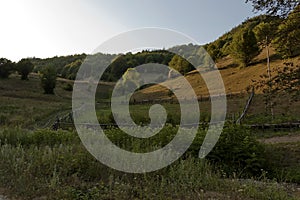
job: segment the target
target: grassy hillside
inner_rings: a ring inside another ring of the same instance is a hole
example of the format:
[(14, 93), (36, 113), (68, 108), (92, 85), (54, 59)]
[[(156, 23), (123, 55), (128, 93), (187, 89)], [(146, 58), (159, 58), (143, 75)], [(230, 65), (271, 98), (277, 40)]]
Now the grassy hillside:
[[(67, 84), (73, 84), (74, 81), (58, 78), (55, 90), (55, 95), (49, 95), (45, 94), (41, 86), (40, 76), (37, 74), (31, 74), (28, 81), (20, 80), (19, 75), (14, 74), (8, 79), (0, 79), (0, 126), (10, 126), (12, 127), (17, 126), (30, 129), (48, 127), (52, 125), (56, 117), (66, 114), (72, 110), (72, 92), (64, 89)], [(108, 94), (113, 85), (108, 83), (99, 84), (96, 96), (97, 100), (108, 98)]]
[[(56, 115), (61, 115), (71, 111), (71, 98), (72, 92), (64, 89), (68, 83), (72, 84), (74, 81), (59, 78), (55, 91), (55, 95), (44, 95), (40, 84), (40, 80), (38, 74), (31, 74), (28, 81), (21, 81), (18, 75), (13, 74), (9, 79), (1, 79), (0, 83), (1, 97), (0, 106), (2, 111), (0, 114), (0, 125), (14, 125), (31, 128), (35, 126), (42, 127), (51, 124)], [(245, 68), (240, 68), (235, 65), (231, 57), (227, 56), (219, 60), (217, 64), (223, 79), (226, 91), (228, 95), (228, 112), (227, 119), (231, 120), (236, 119), (243, 110), (249, 95), (246, 90), (253, 82), (253, 80), (259, 80), (261, 75), (266, 74), (265, 52), (261, 52), (261, 54), (255, 58), (255, 64)], [(193, 71), (186, 75), (186, 79), (189, 81), (197, 95), (204, 100), (200, 103), (201, 111), (203, 116), (209, 116), (210, 110), (210, 102), (204, 99), (208, 96), (208, 92), (205, 83), (197, 71)], [(278, 102), (274, 110), (276, 115), (280, 118), (284, 118), (283, 121), (293, 121), (298, 119), (298, 115), (300, 108), (300, 103), (298, 102), (289, 105), (285, 99), (290, 97), (286, 97), (275, 100)], [(166, 88), (156, 85), (144, 89), (137, 92), (134, 97), (136, 101), (160, 99), (173, 99), (175, 98)], [(259, 90), (258, 90), (248, 113), (249, 123), (254, 123), (261, 120), (264, 116), (266, 110), (263, 96)], [(115, 83), (106, 83), (99, 85), (96, 95), (97, 102), (103, 102), (103, 99), (108, 99)], [(274, 54), (274, 50), (271, 50), (271, 70), (281, 66), (286, 61), (280, 59)], [(175, 90), (181, 88), (180, 78), (174, 78), (166, 82)], [(147, 115), (147, 109), (142, 106), (135, 106), (132, 111), (145, 110), (141, 115)], [(292, 58), (292, 62), (300, 64), (300, 57)], [(108, 107), (104, 111), (108, 116), (110, 112)], [(211, 71), (203, 71), (208, 77)], [(172, 110), (174, 106), (167, 106)], [(264, 121), (270, 120), (267, 117)]]
[[(236, 66), (233, 60), (229, 55), (219, 60), (216, 64), (222, 77), (227, 95), (229, 96), (236, 96), (234, 103), (230, 98), (228, 102), (228, 113), (241, 112), (248, 96), (250, 91), (247, 91), (254, 85), (254, 81), (259, 81), (262, 75), (267, 74), (266, 58), (266, 54), (263, 50), (255, 59), (253, 65), (243, 68)], [(134, 97), (138, 102), (147, 99), (171, 99), (176, 97), (171, 94), (168, 89), (159, 85), (154, 85), (137, 92)], [(185, 77), (188, 80), (198, 97), (207, 97), (209, 94), (205, 83), (199, 72), (195, 70), (187, 74)], [(288, 96), (282, 96), (281, 98), (275, 99), (278, 103), (275, 108), (276, 114), (290, 114), (297, 117), (300, 110), (300, 103), (295, 102), (290, 105), (288, 101), (285, 100), (289, 98)], [(263, 114), (265, 111), (265, 105), (262, 91), (258, 89), (254, 91), (256, 92), (255, 100), (249, 114)], [(284, 60), (277, 58), (273, 50), (271, 50), (271, 67), (272, 75), (276, 75), (276, 72), (272, 72), (277, 68), (282, 68), (285, 62), (290, 61), (294, 62), (296, 64), (300, 64), (300, 57), (296, 57), (288, 60)], [(182, 84), (181, 77), (172, 79), (163, 84), (171, 85), (174, 90), (181, 88)], [(211, 71), (202, 71), (208, 78)], [(186, 95), (191, 91), (184, 91)], [(215, 90), (211, 93), (218, 94)], [(242, 96), (242, 99), (238, 98)]]

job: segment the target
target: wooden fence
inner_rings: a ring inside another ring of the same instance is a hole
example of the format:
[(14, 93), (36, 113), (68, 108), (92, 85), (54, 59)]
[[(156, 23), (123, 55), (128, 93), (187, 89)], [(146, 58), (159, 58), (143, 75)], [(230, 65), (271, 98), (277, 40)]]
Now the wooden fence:
[[(243, 126), (251, 129), (258, 130), (275, 130), (294, 129), (300, 129), (300, 121), (298, 122), (291, 122), (272, 124), (267, 124), (269, 123), (263, 124), (250, 124), (252, 125), (247, 124), (243, 124)], [(97, 124), (83, 123), (81, 124), (76, 124), (82, 126), (83, 126), (87, 128), (94, 128), (100, 126), (102, 129), (117, 128), (120, 126), (127, 127), (132, 127), (132, 125), (125, 124), (121, 124), (121, 125), (110, 123), (112, 124)], [(52, 126), (53, 130), (62, 129), (75, 129), (75, 127), (74, 123), (64, 122), (54, 122), (56, 123)], [(212, 124), (204, 122), (203, 122), (202, 123), (194, 124), (185, 124), (181, 126), (184, 127), (189, 128), (196, 127), (206, 127)], [(171, 125), (173, 124), (168, 124)]]

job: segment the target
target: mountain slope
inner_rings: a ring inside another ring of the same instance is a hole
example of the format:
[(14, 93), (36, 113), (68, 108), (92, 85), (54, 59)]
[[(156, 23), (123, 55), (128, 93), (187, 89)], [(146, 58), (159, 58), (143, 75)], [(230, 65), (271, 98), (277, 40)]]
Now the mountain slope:
[[(254, 84), (252, 80), (258, 80), (262, 78), (260, 76), (267, 73), (266, 60), (265, 52), (263, 50), (260, 55), (255, 58), (256, 63), (248, 67), (244, 68), (240, 68), (235, 65), (232, 58), (229, 55), (219, 60), (216, 64), (222, 77), (227, 94), (234, 93), (246, 92), (247, 87), (252, 87), (250, 86)], [(170, 98), (170, 94), (168, 89), (161, 87), (163, 86), (155, 85), (144, 89), (139, 91), (135, 96), (136, 101), (148, 99), (166, 99)], [(198, 71), (194, 70), (186, 75), (185, 78), (189, 81), (195, 92), (197, 96), (208, 96), (209, 94), (205, 83)], [(271, 71), (278, 67), (282, 67), (286, 61), (286, 60), (277, 59), (272, 49), (271, 54)], [(181, 87), (181, 78), (179, 77), (177, 78), (168, 80), (166, 85), (171, 85), (173, 90)], [(300, 56), (289, 60), (292, 61), (296, 64), (300, 64)], [(207, 76), (213, 72), (209, 71), (202, 71)], [(261, 93), (261, 90), (256, 92)], [(215, 90), (211, 92), (216, 93)]]

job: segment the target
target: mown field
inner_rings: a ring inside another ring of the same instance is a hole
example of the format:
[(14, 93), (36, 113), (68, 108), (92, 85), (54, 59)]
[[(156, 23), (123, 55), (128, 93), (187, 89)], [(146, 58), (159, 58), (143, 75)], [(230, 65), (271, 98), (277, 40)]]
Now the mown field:
[[(57, 116), (62, 116), (71, 111), (71, 98), (72, 92), (64, 90), (65, 80), (59, 80), (54, 95), (44, 95), (37, 76), (33, 74), (29, 77), (30, 81), (20, 81), (18, 76), (14, 75), (7, 80), (0, 80), (0, 191), (5, 195), (13, 199), (299, 199), (300, 167), (300, 159), (299, 155), (300, 142), (294, 141), (290, 143), (279, 143), (265, 144), (261, 139), (280, 136), (299, 135), (299, 130), (272, 131), (253, 131), (241, 126), (234, 125), (232, 121), (241, 113), (247, 99), (247, 95), (229, 99), (228, 108), (229, 112), (225, 128), (217, 145), (206, 159), (198, 159), (198, 153), (207, 129), (206, 125), (200, 126), (194, 142), (187, 152), (177, 161), (165, 168), (154, 172), (142, 174), (132, 174), (116, 171), (102, 164), (89, 154), (81, 142), (75, 130), (50, 130)], [(175, 125), (180, 116), (178, 104), (164, 104), (169, 113), (168, 124), (158, 135), (146, 140), (139, 140), (128, 136), (118, 129), (112, 128), (105, 131), (106, 135), (117, 145), (128, 150), (138, 152), (146, 152), (163, 146), (169, 143), (178, 130)], [(110, 85), (101, 85), (96, 96), (96, 108), (99, 121), (105, 123), (112, 122), (105, 92), (112, 89)], [(147, 114), (150, 104), (148, 105), (131, 105), (132, 117), (138, 123), (145, 123), (149, 119)], [(210, 107), (209, 102), (200, 102), (201, 114), (201, 121), (210, 121)], [(257, 115), (257, 122), (261, 118)]]

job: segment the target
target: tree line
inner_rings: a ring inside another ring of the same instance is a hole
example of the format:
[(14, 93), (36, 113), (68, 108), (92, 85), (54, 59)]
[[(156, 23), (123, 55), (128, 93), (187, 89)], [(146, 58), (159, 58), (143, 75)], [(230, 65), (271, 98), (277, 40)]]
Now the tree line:
[(28, 76), (31, 71), (33, 70), (34, 66), (28, 59), (23, 59), (21, 60), (17, 63), (15, 63), (8, 59), (4, 58), (0, 58), (0, 77), (3, 78), (8, 78), (10, 74), (14, 73), (12, 72), (17, 72), (21, 75), (21, 79), (24, 80), (28, 80)]
[(272, 46), (275, 50), (277, 55), (283, 58), (291, 58), (300, 55), (300, 48), (299, 44), (300, 32), (300, 6), (298, 6), (286, 16), (260, 15), (250, 19), (248, 19), (244, 22), (219, 38), (215, 41), (204, 46), (208, 53), (211, 55), (212, 59), (216, 61), (228, 55), (234, 58), (235, 62), (239, 64), (243, 67), (249, 66), (255, 57), (267, 46)]
[[(32, 72), (34, 68), (34, 64), (29, 60), (31, 59), (22, 59), (18, 62), (16, 63), (11, 61), (11, 60), (4, 58), (0, 58), (0, 78), (5, 79), (7, 79), (11, 74), (16, 72), (21, 76), (21, 80), (29, 80), (28, 75)], [(54, 94), (54, 90), (56, 83), (56, 72), (54, 68), (48, 67), (44, 68), (41, 72), (41, 85), (43, 88), (45, 93), (48, 94)]]

